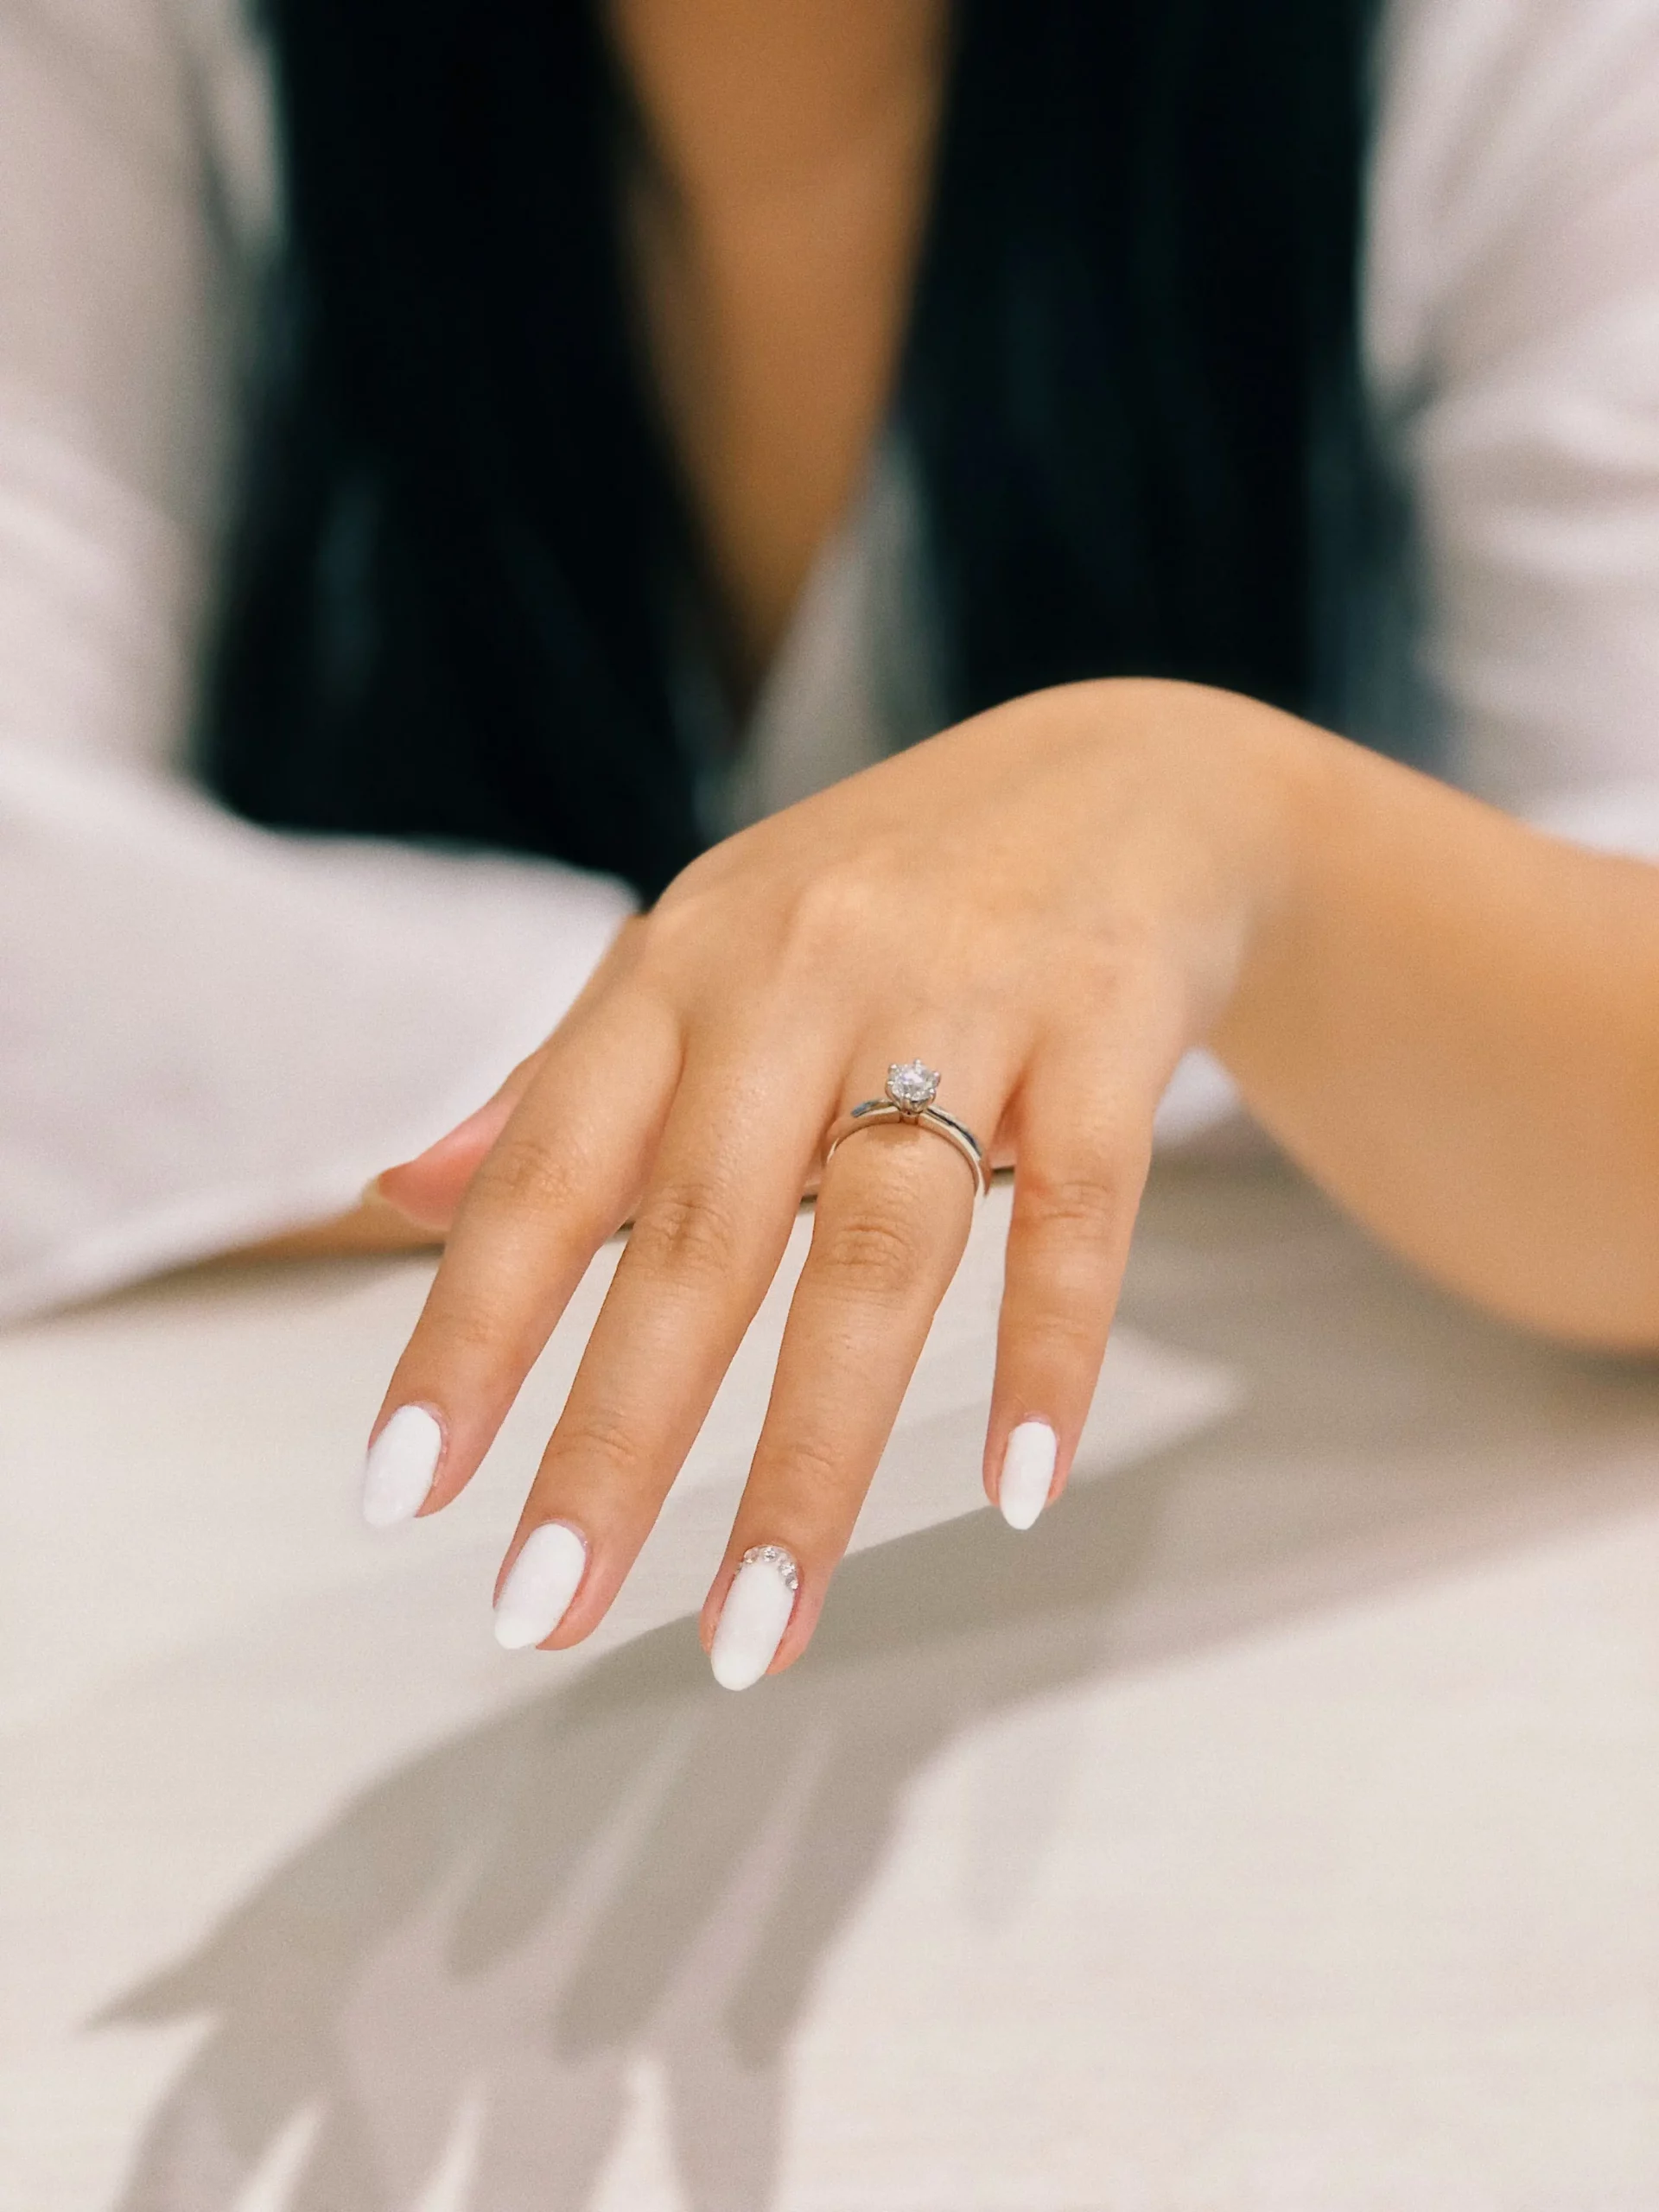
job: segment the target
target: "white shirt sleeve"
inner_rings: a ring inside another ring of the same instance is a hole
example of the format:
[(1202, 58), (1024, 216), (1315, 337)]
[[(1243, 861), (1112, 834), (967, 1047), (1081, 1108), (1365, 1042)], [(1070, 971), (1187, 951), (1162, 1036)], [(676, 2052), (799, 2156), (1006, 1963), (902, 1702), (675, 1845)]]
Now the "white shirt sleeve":
[[(85, 1292), (346, 1205), (365, 1176), (465, 1112), (563, 1012), (629, 906), (620, 886), (547, 864), (270, 836), (242, 825), (190, 789), (180, 757), (224, 494), (240, 318), (270, 215), (268, 98), (257, 53), (226, 0), (0, 0), (0, 1314)], [(1659, 10), (1651, 0), (1394, 0), (1371, 181), (1365, 340), (1381, 407), (1415, 501), (1426, 570), (1428, 659), (1446, 708), (1453, 779), (1570, 834), (1659, 855)], [(1223, 1094), (1213, 1082), (1186, 1100), (1194, 1126), (1213, 1118)]]
[(1653, 0), (1395, 0), (1385, 46), (1381, 125), (1372, 174), (1366, 340), (1376, 385), (1415, 501), (1423, 556), (1428, 671), (1443, 700), (1452, 780), (1565, 833), (1659, 856), (1659, 8)]
[(418, 1148), (478, 1103), (564, 1011), (632, 904), (620, 885), (548, 863), (268, 834), (238, 822), (190, 787), (181, 759), (224, 488), (239, 318), (270, 220), (269, 118), (257, 53), (220, 0), (0, 0), (0, 1314), (12, 1315), (343, 1209), (378, 1168)]
[[(1445, 735), (1439, 770), (1464, 788), (1573, 841), (1659, 860), (1659, 6), (1655, 0), (1392, 0), (1378, 60), (1378, 129), (1370, 175), (1363, 338), (1372, 391), (1414, 516), (1425, 627), (1420, 645)], [(1158, 1116), (1161, 1142), (1200, 1139), (1237, 1111), (1237, 1091), (1208, 1054), (1184, 1059)]]

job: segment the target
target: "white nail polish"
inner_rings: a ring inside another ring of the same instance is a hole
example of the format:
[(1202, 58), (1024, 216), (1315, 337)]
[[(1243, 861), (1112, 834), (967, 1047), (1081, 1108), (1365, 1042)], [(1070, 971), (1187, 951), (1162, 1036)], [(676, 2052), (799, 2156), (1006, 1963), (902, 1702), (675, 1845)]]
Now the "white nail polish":
[(734, 1691), (747, 1688), (765, 1676), (790, 1623), (799, 1581), (798, 1569), (791, 1555), (783, 1547), (768, 1545), (752, 1548), (746, 1554), (728, 1590), (716, 1628), (710, 1656), (715, 1681)]
[(1028, 1530), (1037, 1521), (1047, 1501), (1053, 1478), (1057, 1457), (1057, 1438), (1048, 1423), (1033, 1419), (1018, 1424), (1007, 1439), (998, 1487), (998, 1504), (1007, 1524), (1016, 1530)]
[(521, 1649), (541, 1643), (557, 1627), (569, 1606), (585, 1572), (588, 1555), (586, 1544), (575, 1529), (562, 1522), (546, 1522), (534, 1529), (520, 1548), (496, 1601), (493, 1628), (497, 1641), (505, 1649)]
[(416, 1516), (431, 1488), (443, 1441), (442, 1428), (432, 1414), (420, 1406), (398, 1408), (381, 1430), (368, 1452), (364, 1472), (361, 1507), (365, 1520), (374, 1528), (390, 1527)]

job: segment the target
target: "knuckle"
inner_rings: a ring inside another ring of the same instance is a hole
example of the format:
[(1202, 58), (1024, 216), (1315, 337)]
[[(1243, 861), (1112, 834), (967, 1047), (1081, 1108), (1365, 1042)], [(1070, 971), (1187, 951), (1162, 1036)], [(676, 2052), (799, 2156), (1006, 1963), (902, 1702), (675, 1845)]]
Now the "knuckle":
[(628, 1243), (633, 1265), (666, 1281), (704, 1283), (728, 1276), (741, 1257), (742, 1243), (738, 1214), (729, 1191), (719, 1183), (703, 1180), (671, 1184), (653, 1192), (641, 1207)]
[(493, 1365), (503, 1359), (512, 1349), (509, 1320), (499, 1304), (476, 1288), (454, 1289), (445, 1286), (433, 1300), (422, 1330), (441, 1343), (445, 1359), (458, 1359), (469, 1369), (481, 1362)]
[(842, 1292), (884, 1303), (896, 1303), (912, 1295), (924, 1273), (931, 1274), (929, 1244), (923, 1221), (913, 1210), (903, 1208), (884, 1211), (860, 1207), (827, 1224), (819, 1260), (820, 1273)]
[(636, 918), (636, 937), (631, 950), (636, 965), (645, 976), (659, 979), (675, 975), (688, 958), (695, 958), (709, 937), (710, 894), (700, 886), (690, 886), (682, 878), (648, 914)]
[(1109, 1290), (1103, 1285), (1091, 1294), (1080, 1294), (1063, 1300), (1046, 1299), (1038, 1311), (1018, 1315), (1020, 1355), (1028, 1365), (1034, 1361), (1070, 1368), (1088, 1364), (1097, 1367), (1114, 1303)]
[(820, 868), (800, 883), (792, 893), (784, 937), (787, 950), (813, 964), (856, 949), (865, 939), (877, 907), (871, 871), (867, 865), (835, 862)]
[(507, 1129), (480, 1166), (474, 1190), (486, 1203), (540, 1214), (557, 1214), (575, 1207), (581, 1200), (582, 1179), (569, 1151), (538, 1133)]
[(544, 1464), (544, 1473), (550, 1474), (577, 1463), (589, 1468), (598, 1465), (625, 1478), (643, 1471), (649, 1455), (645, 1437), (619, 1414), (595, 1407), (568, 1414), (550, 1442)]
[(1099, 1166), (1062, 1176), (1040, 1176), (1033, 1179), (1024, 1194), (1030, 1227), (1044, 1236), (1061, 1236), (1102, 1243), (1113, 1236), (1121, 1220), (1130, 1179), (1126, 1171), (1103, 1164)]
[(843, 1497), (849, 1487), (849, 1471), (844, 1456), (836, 1451), (827, 1438), (809, 1434), (794, 1437), (776, 1446), (769, 1474), (785, 1484), (796, 1502), (804, 1501), (815, 1519), (823, 1519), (823, 1506)]

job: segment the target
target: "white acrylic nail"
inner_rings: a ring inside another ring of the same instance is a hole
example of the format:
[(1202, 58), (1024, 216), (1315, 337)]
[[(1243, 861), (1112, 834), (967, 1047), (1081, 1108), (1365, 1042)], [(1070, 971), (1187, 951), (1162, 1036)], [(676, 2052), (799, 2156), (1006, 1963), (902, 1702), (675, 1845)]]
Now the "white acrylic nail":
[(1053, 1429), (1045, 1421), (1032, 1419), (1017, 1425), (1007, 1442), (997, 1493), (998, 1504), (1007, 1524), (1016, 1530), (1027, 1530), (1036, 1522), (1048, 1499), (1057, 1460), (1057, 1440)]
[(788, 1628), (800, 1579), (793, 1556), (779, 1545), (753, 1547), (747, 1552), (728, 1592), (713, 1640), (710, 1662), (715, 1681), (734, 1691), (748, 1688), (765, 1675)]
[(586, 1570), (587, 1546), (575, 1529), (562, 1522), (546, 1522), (534, 1529), (520, 1548), (496, 1601), (493, 1633), (503, 1649), (518, 1649), (537, 1645), (555, 1630), (569, 1606)]
[(364, 1472), (361, 1507), (365, 1520), (373, 1528), (389, 1527), (415, 1516), (430, 1490), (442, 1446), (442, 1432), (435, 1415), (421, 1406), (398, 1408), (381, 1430), (368, 1452)]

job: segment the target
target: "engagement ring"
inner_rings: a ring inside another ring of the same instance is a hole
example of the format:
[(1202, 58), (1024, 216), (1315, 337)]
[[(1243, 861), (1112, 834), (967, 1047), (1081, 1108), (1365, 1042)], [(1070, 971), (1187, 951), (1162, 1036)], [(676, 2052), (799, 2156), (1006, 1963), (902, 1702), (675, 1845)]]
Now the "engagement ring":
[(940, 1074), (918, 1058), (889, 1065), (883, 1098), (863, 1101), (835, 1122), (826, 1135), (825, 1166), (841, 1143), (861, 1129), (880, 1124), (899, 1122), (929, 1130), (952, 1144), (975, 1176), (976, 1194), (982, 1197), (990, 1188), (990, 1175), (978, 1141), (966, 1127), (933, 1104), (940, 1085)]

